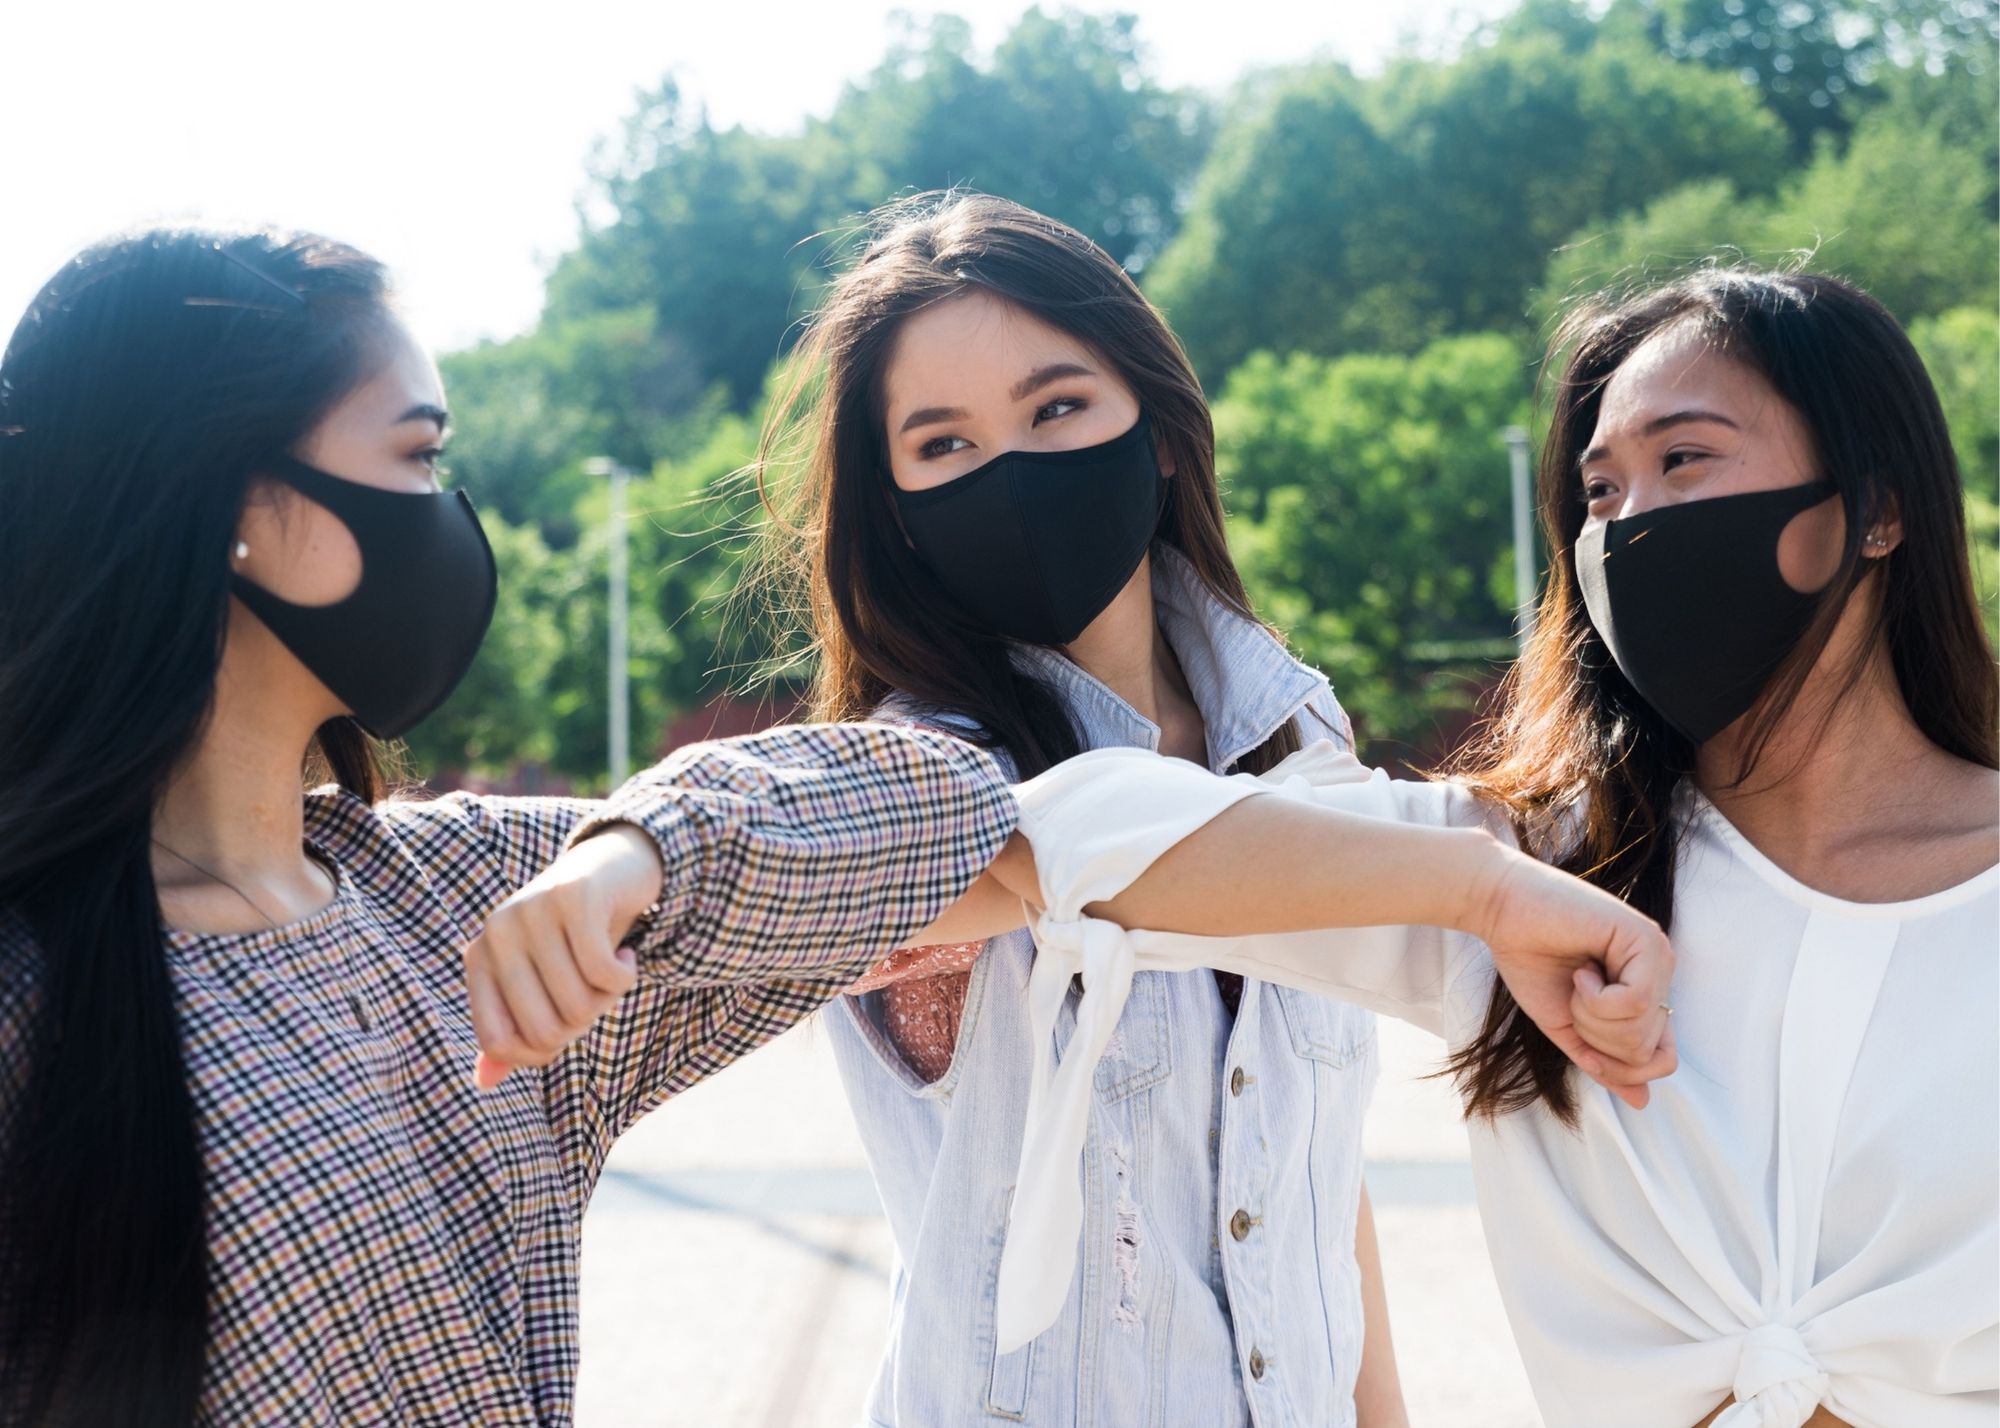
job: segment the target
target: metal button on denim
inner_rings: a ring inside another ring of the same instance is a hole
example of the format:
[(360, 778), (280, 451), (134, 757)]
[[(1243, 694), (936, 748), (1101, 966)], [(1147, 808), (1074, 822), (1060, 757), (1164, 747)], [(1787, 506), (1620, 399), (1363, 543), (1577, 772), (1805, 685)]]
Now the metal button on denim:
[(1253, 1379), (1261, 1381), (1264, 1376), (1266, 1365), (1266, 1361), (1260, 1350), (1253, 1350), (1249, 1358), (1249, 1367)]
[(1230, 1089), (1232, 1096), (1240, 1096), (1246, 1081), (1246, 1077), (1242, 1068), (1238, 1066), (1232, 1070), (1229, 1082)]
[(1239, 1209), (1232, 1216), (1229, 1222), (1230, 1233), (1239, 1242), (1246, 1239), (1252, 1226), (1252, 1219), (1245, 1210)]

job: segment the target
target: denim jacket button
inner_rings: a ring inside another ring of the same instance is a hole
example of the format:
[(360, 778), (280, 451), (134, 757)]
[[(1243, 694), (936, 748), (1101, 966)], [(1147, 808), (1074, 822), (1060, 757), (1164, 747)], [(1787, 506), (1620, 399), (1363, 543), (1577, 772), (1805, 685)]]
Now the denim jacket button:
[(1246, 1210), (1239, 1209), (1232, 1216), (1229, 1222), (1230, 1231), (1234, 1239), (1240, 1242), (1246, 1239), (1253, 1223)]
[(1253, 1350), (1249, 1358), (1249, 1367), (1253, 1379), (1261, 1381), (1264, 1376), (1266, 1365), (1266, 1361), (1260, 1350)]
[(1241, 1096), (1247, 1078), (1241, 1066), (1233, 1069), (1229, 1081), (1229, 1086), (1232, 1096)]

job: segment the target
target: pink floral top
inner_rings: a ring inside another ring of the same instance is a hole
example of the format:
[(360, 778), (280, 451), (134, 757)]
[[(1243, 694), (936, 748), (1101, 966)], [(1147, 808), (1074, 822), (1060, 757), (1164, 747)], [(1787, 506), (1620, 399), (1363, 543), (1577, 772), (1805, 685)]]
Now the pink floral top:
[(861, 981), (849, 988), (850, 994), (881, 992), (881, 1021), (885, 1032), (908, 1066), (927, 1082), (937, 1082), (950, 1067), (971, 971), (986, 943), (972, 942), (895, 950), (875, 963)]

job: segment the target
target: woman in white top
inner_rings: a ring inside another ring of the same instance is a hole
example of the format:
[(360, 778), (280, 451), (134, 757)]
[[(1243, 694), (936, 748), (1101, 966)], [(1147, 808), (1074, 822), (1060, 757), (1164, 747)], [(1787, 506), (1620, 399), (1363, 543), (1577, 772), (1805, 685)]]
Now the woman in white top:
[[(1573, 322), (1539, 487), (1554, 564), (1536, 629), (1490, 739), (1445, 784), (1396, 783), (1321, 745), (1260, 779), (1221, 779), (1126, 750), (1087, 754), (1026, 786), (1022, 834), (995, 874), (1046, 907), (1037, 928), (1041, 962), (1146, 969), (1208, 965), (1343, 994), (1442, 1034), (1471, 1118), (1480, 1204), (1510, 1317), (1549, 1428), (1900, 1428), (1992, 1424), (2000, 1404), (2000, 1104), (1995, 668), (1970, 580), (1959, 476), (1935, 394), (1908, 339), (1877, 303), (1835, 279), (1710, 271)], [(1484, 827), (1619, 895), (1669, 928), (1679, 957), (1672, 997), (1682, 1065), (1642, 1111), (1582, 1082), (1494, 976), (1494, 955), (1473, 935), (1406, 928), (1216, 938), (1242, 888), (1273, 876), (1261, 836), (1230, 853), (1231, 805), (1263, 793), (1409, 825)]]

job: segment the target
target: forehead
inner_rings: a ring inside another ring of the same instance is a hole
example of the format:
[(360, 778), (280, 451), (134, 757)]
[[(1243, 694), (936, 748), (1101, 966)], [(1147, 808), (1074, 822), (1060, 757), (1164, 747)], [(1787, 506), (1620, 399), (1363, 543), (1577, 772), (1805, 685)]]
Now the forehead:
[(1650, 336), (1631, 352), (1606, 383), (1599, 408), (1597, 428), (1600, 434), (1613, 434), (1643, 425), (1646, 421), (1671, 412), (1691, 409), (1718, 412), (1748, 429), (1759, 410), (1779, 401), (1762, 375), (1717, 347), (1714, 338), (1691, 322), (1676, 322)]
[(399, 320), (389, 321), (375, 349), (373, 363), (363, 380), (329, 416), (329, 421), (392, 421), (414, 406), (445, 406), (443, 385), (434, 359)]
[(975, 288), (922, 309), (903, 320), (885, 366), (882, 393), (891, 412), (937, 403), (959, 404), (1004, 392), (1031, 369), (1059, 359), (1096, 366), (1085, 343), (1004, 299)]

